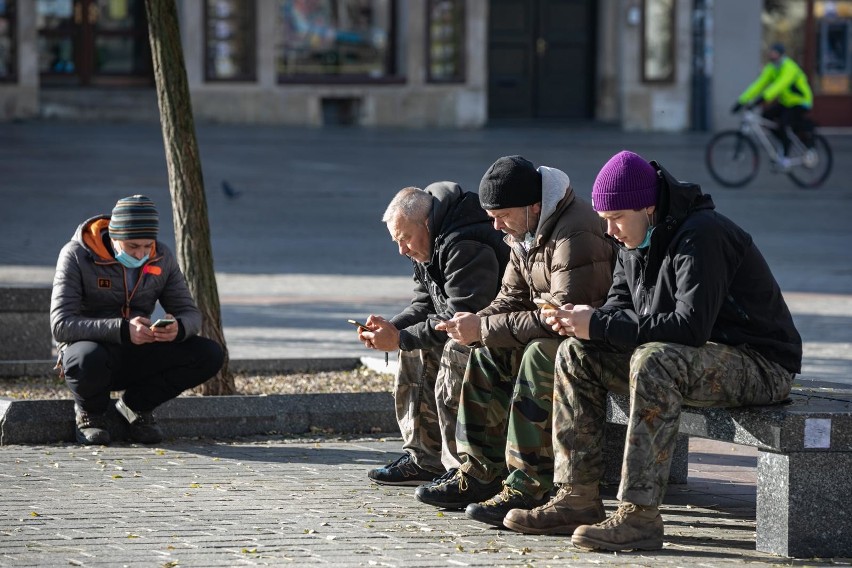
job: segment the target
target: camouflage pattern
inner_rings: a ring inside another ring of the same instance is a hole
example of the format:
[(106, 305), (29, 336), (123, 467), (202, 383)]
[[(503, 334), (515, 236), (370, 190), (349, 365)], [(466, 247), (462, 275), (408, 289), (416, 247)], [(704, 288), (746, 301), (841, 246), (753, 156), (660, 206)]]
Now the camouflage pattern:
[(556, 351), (562, 338), (533, 339), (524, 349), (498, 348), (478, 348), (473, 351), (465, 374), (458, 416), (457, 437), (458, 452), (462, 462), (461, 469), (482, 482), (489, 482), (510, 472), (505, 484), (534, 498), (539, 498), (552, 488), (553, 456), (551, 441), (552, 419), (553, 370)]
[(394, 394), (396, 416), (403, 440), (403, 450), (409, 453), (419, 467), (437, 473), (445, 472), (444, 460), (453, 465), (447, 467), (458, 467), (459, 461), (455, 448), (455, 432), (459, 395), (470, 348), (449, 340), (439, 348), (424, 350), (400, 351), (398, 371), (395, 379)]
[(555, 482), (561, 484), (581, 484), (598, 483), (604, 472), (602, 453), (607, 390), (630, 395), (630, 412), (622, 471), (622, 479), (618, 494), (620, 500), (642, 506), (659, 506), (664, 495), (680, 420), (681, 406), (728, 407), (777, 403), (788, 398), (794, 374), (745, 345), (737, 347), (715, 343), (694, 347), (673, 343), (651, 342), (630, 351), (599, 343), (570, 338), (559, 347), (556, 360), (554, 400), (554, 420)]

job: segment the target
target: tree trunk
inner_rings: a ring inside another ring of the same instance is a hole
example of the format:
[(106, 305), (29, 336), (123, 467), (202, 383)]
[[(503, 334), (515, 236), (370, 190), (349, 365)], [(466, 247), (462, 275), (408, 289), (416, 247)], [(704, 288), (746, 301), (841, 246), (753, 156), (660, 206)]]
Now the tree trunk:
[(207, 206), (181, 41), (175, 0), (145, 0), (149, 25), (149, 34), (169, 179), (169, 188), (172, 202), (177, 259), (185, 276), (190, 290), (203, 316), (202, 335), (217, 341), (225, 351), (225, 362), (219, 373), (200, 387), (202, 395), (226, 395), (235, 393), (234, 379), (229, 370), (229, 359), (221, 324), (221, 315), (218, 292), (214, 271)]

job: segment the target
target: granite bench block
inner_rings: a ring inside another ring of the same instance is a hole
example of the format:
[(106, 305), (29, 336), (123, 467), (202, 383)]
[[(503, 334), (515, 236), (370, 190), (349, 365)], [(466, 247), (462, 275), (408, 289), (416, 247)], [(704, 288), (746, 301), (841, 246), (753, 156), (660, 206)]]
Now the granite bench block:
[(50, 328), (49, 316), (51, 288), (0, 287), (0, 361), (20, 360), (49, 359), (52, 355), (53, 346)]
[[(784, 556), (801, 557), (852, 557), (852, 426), (852, 386), (798, 379), (787, 404), (736, 408), (707, 408), (683, 407), (679, 431), (682, 436), (695, 436), (757, 447), (759, 451), (757, 473), (756, 550)], [(630, 402), (626, 396), (610, 394), (607, 403), (607, 424), (626, 425)]]
[[(391, 393), (356, 393), (250, 396), (200, 397), (180, 397), (164, 404), (154, 412), (167, 438), (200, 437), (228, 438), (275, 433), (286, 434), (299, 434), (323, 431), (339, 433), (390, 432), (398, 431)], [(0, 399), (0, 445), (74, 442), (74, 417), (73, 400), (18, 400)], [(116, 440), (126, 439), (126, 425), (112, 410), (109, 415), (111, 433)]]

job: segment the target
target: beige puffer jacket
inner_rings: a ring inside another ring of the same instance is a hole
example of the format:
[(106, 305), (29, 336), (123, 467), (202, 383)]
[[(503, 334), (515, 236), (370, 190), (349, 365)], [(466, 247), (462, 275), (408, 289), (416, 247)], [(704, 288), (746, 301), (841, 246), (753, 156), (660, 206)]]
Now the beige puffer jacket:
[(611, 284), (614, 254), (613, 244), (604, 235), (604, 224), (589, 202), (576, 196), (565, 173), (557, 169), (541, 166), (539, 170), (542, 176), (542, 212), (532, 247), (528, 254), (519, 241), (510, 236), (505, 237), (512, 249), (510, 259), (502, 280), (500, 293), (489, 306), (480, 311), (482, 344), (489, 347), (523, 347), (535, 338), (559, 336), (540, 319), (540, 311), (533, 302), (533, 298), (542, 298), (558, 305), (568, 303), (589, 305), (597, 307), (603, 304)]

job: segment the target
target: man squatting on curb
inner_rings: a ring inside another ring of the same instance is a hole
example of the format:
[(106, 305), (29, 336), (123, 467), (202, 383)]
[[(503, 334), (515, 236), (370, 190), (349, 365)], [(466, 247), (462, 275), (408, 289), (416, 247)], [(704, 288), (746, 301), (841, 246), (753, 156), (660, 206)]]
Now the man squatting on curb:
[[(779, 403), (788, 397), (794, 375), (801, 370), (802, 342), (777, 282), (749, 234), (715, 210), (713, 202), (696, 184), (679, 182), (656, 162), (649, 163), (635, 153), (624, 151), (613, 156), (601, 170), (593, 185), (593, 206), (607, 223), (607, 231), (620, 245), (611, 289), (602, 308), (570, 304), (545, 312), (549, 324), (562, 335), (571, 336), (557, 348), (553, 413), (556, 497), (534, 510), (513, 509), (504, 517), (505, 527), (531, 534), (572, 534), (572, 543), (579, 548), (612, 550), (661, 549), (664, 529), (659, 510), (666, 488), (682, 405), (730, 407)], [(630, 395), (630, 408), (617, 510), (606, 520), (598, 488), (604, 472), (602, 456), (607, 391)]]
[(399, 364), (394, 387), (395, 410), (403, 441), (404, 454), (389, 465), (368, 471), (369, 478), (378, 483), (393, 485), (417, 485), (430, 480), (459, 465), (455, 441), (456, 416), (461, 382), (470, 351), (467, 347), (447, 340), (446, 332), (435, 329), (437, 322), (448, 319), (460, 311), (476, 311), (488, 305), (498, 292), (501, 276), (508, 260), (509, 252), (500, 232), (491, 227), (489, 218), (480, 207), (476, 194), (463, 191), (457, 183), (437, 181), (423, 189), (411, 187), (400, 190), (389, 204), (382, 218), (401, 255), (411, 258), (414, 270), (414, 298), (406, 309), (389, 320), (373, 314), (365, 322), (367, 329), (359, 328), (359, 338), (367, 348), (399, 352)]
[(461, 464), (459, 469), (415, 490), (417, 500), (448, 509), (465, 508), (467, 517), (501, 527), (505, 514), (512, 508), (532, 508), (549, 500), (553, 471), (551, 428), (554, 359), (561, 337), (547, 325), (535, 300), (543, 300), (555, 307), (567, 303), (603, 304), (611, 282), (614, 247), (604, 236), (603, 224), (588, 202), (575, 195), (568, 176), (558, 169), (542, 166), (538, 168), (521, 156), (509, 156), (498, 159), (483, 176), (479, 190), (480, 202), (497, 229), (503, 230), (511, 247), (510, 261), (503, 278), (501, 291), (492, 303), (477, 313), (460, 312), (441, 326), (457, 344), (474, 346), (465, 372), (459, 407), (456, 441)]
[[(218, 372), (224, 361), (224, 351), (215, 341), (198, 336), (203, 320), (172, 252), (158, 240), (158, 213), (154, 203), (146, 196), (135, 195), (119, 199), (110, 215), (98, 215), (83, 222), (59, 254), (52, 290), (50, 320), (53, 337), (60, 344), (57, 364), (75, 400), (76, 440), (82, 444), (108, 444), (111, 440), (107, 415), (111, 391), (125, 391), (114, 405), (118, 413), (129, 425), (130, 439), (142, 443), (158, 443), (164, 436), (152, 413), (157, 406), (206, 381)], [(150, 319), (158, 301), (166, 312), (164, 326), (154, 327)]]

